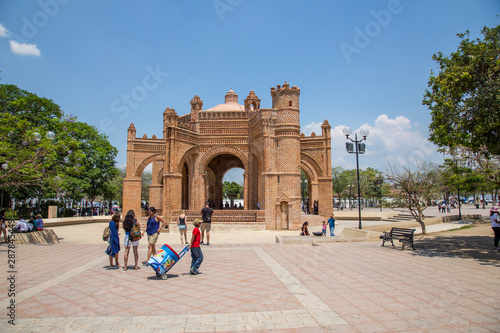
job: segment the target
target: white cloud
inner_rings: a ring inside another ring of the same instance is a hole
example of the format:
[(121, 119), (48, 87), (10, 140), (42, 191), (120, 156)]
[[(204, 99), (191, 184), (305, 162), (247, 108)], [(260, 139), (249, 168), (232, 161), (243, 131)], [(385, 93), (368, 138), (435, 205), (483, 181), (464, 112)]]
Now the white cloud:
[(310, 136), (313, 131), (316, 135), (321, 135), (322, 132), (321, 125), (324, 123), (320, 122), (316, 122), (318, 123), (313, 122), (311, 123), (306, 125), (302, 128), (302, 132), (307, 136)]
[(0, 25), (0, 37), (4, 38), (9, 37), (10, 34), (8, 30), (1, 24)]
[[(429, 142), (426, 135), (425, 136), (418, 130), (414, 129), (414, 125), (411, 120), (403, 116), (399, 116), (394, 119), (390, 119), (387, 115), (380, 115), (375, 120), (373, 125), (368, 123), (361, 126), (357, 129), (354, 128), (351, 136), (354, 140), (354, 134), (359, 132), (360, 128), (365, 128), (369, 130), (369, 134), (364, 142), (366, 145), (366, 153), (359, 156), (360, 169), (366, 169), (366, 167), (371, 167), (382, 171), (386, 171), (389, 165), (397, 165), (411, 163), (417, 160), (422, 161), (439, 162), (443, 159), (436, 151), (436, 146)], [(346, 139), (342, 131), (345, 125), (337, 125), (331, 130), (332, 140), (332, 166), (341, 166), (345, 169), (352, 169), (356, 168), (356, 163), (355, 154), (348, 154), (345, 148)], [(307, 135), (314, 131), (317, 135), (321, 135), (321, 123), (311, 123), (303, 127), (303, 133)]]
[(23, 56), (40, 56), (41, 54), (40, 50), (37, 48), (36, 44), (18, 43), (17, 41), (11, 40), (10, 39), (10, 43), (11, 51), (15, 54)]

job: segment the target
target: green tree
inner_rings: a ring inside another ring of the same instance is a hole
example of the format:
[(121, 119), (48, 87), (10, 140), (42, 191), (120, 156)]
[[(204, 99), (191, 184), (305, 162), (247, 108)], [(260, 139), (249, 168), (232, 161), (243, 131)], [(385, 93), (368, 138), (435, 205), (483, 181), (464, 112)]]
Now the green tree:
[(123, 180), (126, 176), (126, 170), (125, 168), (121, 168), (118, 173), (113, 179), (111, 182), (112, 186), (116, 189), (112, 192), (110, 197), (105, 199), (111, 201), (116, 201), (120, 203), (120, 205), (122, 204), (123, 196)]
[(18, 191), (33, 192), (32, 187), (55, 187), (59, 179), (58, 175), (65, 170), (62, 164), (64, 160), (60, 153), (67, 146), (73, 147), (76, 143), (64, 126), (65, 124), (64, 114), (57, 105), (50, 100), (22, 90), (13, 85), (0, 85), (0, 162), (3, 166), (0, 175), (0, 187), (12, 192)]
[(302, 201), (306, 201), (305, 200), (309, 195), (308, 190), (309, 192), (308, 184), (308, 180), (306, 175), (302, 169), (301, 171), (301, 195)]
[(98, 197), (113, 190), (111, 183), (119, 171), (115, 166), (115, 160), (118, 150), (110, 144), (105, 135), (98, 132), (96, 128), (90, 125), (83, 123), (75, 123), (77, 130), (72, 133), (78, 140), (78, 146), (84, 159), (80, 159), (81, 162), (72, 166), (79, 169), (77, 180), (79, 184), (83, 187), (82, 190), (91, 203)]
[(243, 194), (244, 190), (243, 186), (234, 181), (230, 182), (228, 181), (224, 181), (223, 186), (223, 191), (225, 200), (226, 199), (232, 197), (236, 197), (236, 199), (240, 199), (243, 198)]
[(432, 165), (422, 162), (417, 162), (417, 166), (402, 166), (400, 167), (390, 166), (389, 173), (386, 174), (386, 179), (390, 181), (396, 188), (397, 192), (397, 204), (405, 208), (409, 209), (412, 215), (421, 226), (423, 234), (427, 234), (424, 219), (424, 210), (437, 195), (442, 192), (442, 178), (439, 169)]
[(149, 201), (149, 188), (152, 183), (152, 173), (150, 172), (143, 172), (141, 176), (141, 181), (142, 179), (141, 186), (141, 199), (147, 201)]
[(461, 40), (458, 50), (446, 56), (440, 52), (432, 56), (439, 66), (439, 70), (437, 74), (432, 71), (422, 103), (430, 109), (432, 117), (430, 128), (430, 141), (445, 149), (453, 149), (458, 146), (466, 147), (487, 157), (491, 155), (500, 155), (500, 139), (499, 135), (500, 117), (500, 25), (493, 28), (484, 27), (481, 32), (484, 38), (472, 40), (469, 37), (469, 31), (458, 35)]
[(480, 153), (474, 153), (471, 149), (464, 147), (457, 147), (448, 152), (448, 156), (443, 167), (443, 174), (445, 179), (445, 183), (450, 189), (455, 190), (460, 188), (461, 194), (473, 195), (480, 193), (483, 198), (483, 209), (485, 201), (485, 193), (489, 193), (494, 200), (494, 204), (496, 204), (495, 198), (498, 197), (500, 186), (500, 156), (486, 156)]
[(341, 167), (332, 167), (332, 192), (337, 194), (339, 202), (338, 209), (339, 211), (342, 205), (341, 203), (344, 196), (349, 196), (346, 192), (348, 185), (352, 183), (352, 176), (353, 178), (352, 172), (345, 170)]
[(109, 196), (114, 189), (110, 183), (119, 171), (114, 167), (117, 151), (109, 142), (106, 136), (100, 133), (92, 126), (76, 121), (76, 117), (64, 115), (59, 106), (50, 100), (25, 91), (13, 85), (0, 85), (0, 164), (7, 164), (7, 168), (0, 172), (0, 188), (4, 188), (13, 197), (22, 199), (37, 197), (38, 199), (52, 197), (59, 193), (76, 201), (86, 196), (93, 201), (99, 195)]

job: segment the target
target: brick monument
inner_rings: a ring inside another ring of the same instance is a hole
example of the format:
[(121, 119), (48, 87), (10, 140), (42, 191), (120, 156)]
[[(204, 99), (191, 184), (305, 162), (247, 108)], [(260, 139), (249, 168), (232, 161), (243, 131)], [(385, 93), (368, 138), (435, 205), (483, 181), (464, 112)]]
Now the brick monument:
[[(152, 162), (152, 184), (150, 188), (149, 205), (155, 207), (170, 221), (174, 221), (181, 210), (186, 210), (188, 216), (198, 216), (204, 202), (209, 200), (215, 204), (214, 222), (224, 221), (252, 223), (261, 221), (268, 230), (297, 229), (301, 227), (301, 170), (307, 175), (310, 203), (319, 200), (319, 215), (329, 216), (332, 212), (331, 141), (330, 126), (327, 120), (323, 122), (321, 137), (313, 133), (308, 137), (300, 133), (300, 115), (299, 100), (300, 90), (297, 86), (291, 87), (286, 83), (271, 88), (272, 108), (261, 108), (260, 101), (252, 89), (242, 105), (238, 103), (238, 96), (232, 89), (225, 95), (225, 103), (204, 110), (202, 100), (196, 95), (191, 101), (191, 112), (179, 117), (175, 110), (167, 107), (163, 114), (163, 138), (158, 138), (154, 135), (149, 139), (146, 134), (141, 138), (136, 137), (136, 130), (133, 123), (128, 129), (127, 170), (123, 188), (123, 211), (134, 209), (137, 213), (141, 208), (141, 173)], [(242, 168), (244, 172), (244, 210), (218, 210), (220, 201), (224, 198), (222, 181), (225, 173), (232, 168)]]

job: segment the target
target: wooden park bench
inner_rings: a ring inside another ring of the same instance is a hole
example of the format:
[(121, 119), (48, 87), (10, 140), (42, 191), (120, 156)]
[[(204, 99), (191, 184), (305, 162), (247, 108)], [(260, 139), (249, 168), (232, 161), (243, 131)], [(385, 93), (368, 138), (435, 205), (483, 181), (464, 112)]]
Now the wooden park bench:
[(385, 232), (384, 230), (384, 234), (379, 237), (383, 240), (382, 246), (384, 246), (385, 242), (391, 241), (392, 245), (393, 247), (394, 245), (393, 239), (398, 239), (402, 244), (402, 249), (404, 249), (405, 245), (411, 245), (414, 250), (414, 245), (413, 238), (415, 230), (415, 229), (400, 228), (394, 227), (393, 227), (390, 232)]

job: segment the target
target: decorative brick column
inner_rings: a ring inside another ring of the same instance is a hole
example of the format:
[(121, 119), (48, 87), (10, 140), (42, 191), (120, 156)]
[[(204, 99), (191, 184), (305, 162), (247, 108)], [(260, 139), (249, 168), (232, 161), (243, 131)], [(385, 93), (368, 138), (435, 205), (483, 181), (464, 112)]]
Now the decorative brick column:
[(150, 185), (149, 190), (149, 206), (158, 207), (158, 208), (162, 207), (162, 199), (161, 201), (162, 195), (162, 185)]
[(124, 213), (131, 209), (138, 214), (141, 210), (141, 185), (142, 181), (140, 177), (127, 177), (123, 179), (123, 205), (122, 209)]

